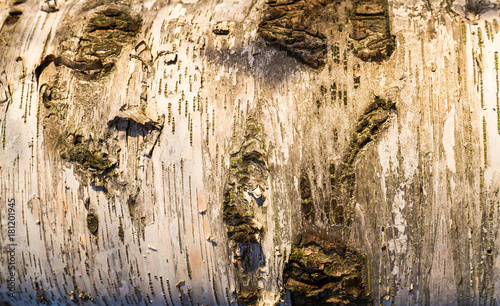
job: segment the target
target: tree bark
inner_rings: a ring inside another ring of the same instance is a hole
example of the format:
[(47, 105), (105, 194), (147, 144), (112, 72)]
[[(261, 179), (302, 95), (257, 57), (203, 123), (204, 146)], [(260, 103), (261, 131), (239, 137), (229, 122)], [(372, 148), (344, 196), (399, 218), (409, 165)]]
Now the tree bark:
[(14, 306), (47, 303), (234, 305), (389, 304), (495, 304), (500, 298), (498, 253), (500, 214), (500, 119), (499, 84), (500, 18), (498, 1), (314, 0), (238, 1), (234, 0), (58, 1), (17, 0), (0, 2), (0, 247), (0, 301)]

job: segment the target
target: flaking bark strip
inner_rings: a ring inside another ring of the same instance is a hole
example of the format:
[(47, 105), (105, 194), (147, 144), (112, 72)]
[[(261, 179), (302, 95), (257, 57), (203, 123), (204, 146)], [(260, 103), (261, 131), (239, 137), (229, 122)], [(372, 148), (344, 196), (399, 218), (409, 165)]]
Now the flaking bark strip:
[(337, 240), (327, 238), (315, 232), (305, 232), (297, 237), (292, 247), (290, 258), (285, 267), (283, 274), (285, 287), (290, 291), (291, 298), (293, 305), (366, 305), (371, 303), (371, 298), (365, 284), (367, 279), (365, 255)]
[(263, 39), (284, 50), (304, 63), (314, 68), (318, 68), (324, 65), (327, 53), (327, 42), (326, 29), (331, 26), (332, 20), (327, 20), (324, 13), (327, 5), (340, 2), (333, 0), (295, 0), (293, 1), (268, 1), (267, 7), (263, 14), (261, 24), (260, 22), (258, 32)]
[(396, 47), (395, 38), (391, 33), (388, 0), (355, 0), (353, 4), (354, 7), (351, 18), (352, 22), (352, 37), (354, 41), (354, 51), (355, 55), (364, 61), (375, 62), (381, 62), (387, 60), (392, 54)]
[[(350, 202), (354, 195), (355, 189), (355, 169), (354, 164), (360, 153), (367, 145), (376, 139), (382, 130), (383, 125), (390, 118), (391, 114), (397, 111), (396, 106), (392, 98), (384, 98), (375, 96), (373, 101), (367, 108), (361, 117), (359, 118), (352, 134), (351, 140), (342, 160), (342, 164), (337, 169), (337, 175), (334, 174), (335, 168), (330, 165), (331, 184), (333, 193), (333, 197), (330, 209), (333, 211), (333, 223), (339, 225), (345, 225), (349, 226), (351, 220), (345, 208)], [(347, 224), (343, 223), (347, 220)]]
[(257, 121), (251, 117), (247, 122), (246, 135), (239, 151), (231, 154), (229, 177), (224, 191), (223, 214), (223, 219), (226, 224), (228, 236), (232, 243), (233, 262), (239, 287), (237, 301), (242, 304), (256, 304), (259, 298), (260, 292), (257, 279), (257, 270), (265, 264), (264, 255), (262, 251), (261, 238), (264, 230), (262, 225), (254, 216), (254, 212), (257, 207), (264, 205), (265, 199), (263, 192), (268, 189), (267, 181), (269, 174), (267, 163), (267, 154)]

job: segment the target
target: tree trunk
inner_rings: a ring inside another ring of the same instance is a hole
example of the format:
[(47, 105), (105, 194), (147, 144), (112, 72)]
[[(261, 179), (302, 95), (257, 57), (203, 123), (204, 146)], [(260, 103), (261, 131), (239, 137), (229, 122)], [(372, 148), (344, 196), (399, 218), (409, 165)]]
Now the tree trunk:
[(498, 250), (500, 215), (500, 119), (499, 100), (500, 2), (457, 0), (438, 1), (376, 0), (238, 0), (64, 1), (11, 0), (1, 2), (0, 29), (0, 241), (3, 253), (0, 262), (0, 301), (8, 305), (64, 304), (197, 305), (432, 304), (495, 304), (500, 298)]

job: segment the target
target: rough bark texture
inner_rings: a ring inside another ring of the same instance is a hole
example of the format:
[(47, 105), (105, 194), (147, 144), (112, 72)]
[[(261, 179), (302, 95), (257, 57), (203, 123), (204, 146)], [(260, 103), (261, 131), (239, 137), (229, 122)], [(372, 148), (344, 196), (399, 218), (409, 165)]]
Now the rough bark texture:
[(389, 58), (394, 51), (396, 42), (394, 37), (391, 33), (388, 0), (355, 0), (353, 3), (353, 12), (351, 17), (353, 24), (353, 28), (352, 37), (355, 42), (355, 55), (364, 61), (369, 61), (380, 62)]
[(324, 65), (327, 51), (327, 45), (326, 36), (329, 31), (336, 24), (334, 12), (338, 9), (339, 1), (329, 0), (318, 0), (308, 1), (304, 0), (276, 1), (267, 1), (268, 5), (262, 16), (262, 21), (259, 25), (259, 31), (261, 36), (266, 40), (289, 52), (305, 63), (315, 68)]
[(0, 302), (9, 305), (67, 304), (128, 305), (261, 305), (368, 304), (383, 305), (494, 304), (500, 300), (499, 229), (500, 220), (499, 1), (313, 0), (243, 1), (239, 0), (59, 1), (0, 1)]
[(300, 235), (292, 246), (290, 258), (283, 275), (286, 289), (290, 289), (292, 305), (332, 305), (336, 304), (349, 305), (369, 305), (371, 300), (364, 284), (367, 278), (366, 271), (366, 262), (364, 256), (357, 251), (348, 247), (340, 241), (330, 240), (317, 233), (306, 232)]

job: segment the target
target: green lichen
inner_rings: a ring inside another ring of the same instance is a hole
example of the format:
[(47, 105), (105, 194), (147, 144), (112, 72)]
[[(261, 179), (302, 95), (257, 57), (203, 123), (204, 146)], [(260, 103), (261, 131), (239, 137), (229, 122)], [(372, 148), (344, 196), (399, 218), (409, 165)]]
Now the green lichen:
[(480, 27), (477, 29), (478, 41), (478, 45), (481, 49), (484, 45), (484, 43), (482, 35), (482, 31)]
[(499, 53), (495, 51), (494, 56), (495, 65), (496, 83), (496, 97), (497, 117), (497, 126), (498, 132), (500, 135), (500, 85), (499, 66)]
[(301, 262), (304, 256), (304, 252), (303, 249), (299, 248), (292, 248), (292, 252), (289, 259), (290, 261)]
[(98, 219), (96, 214), (92, 212), (89, 212), (87, 216), (87, 226), (89, 230), (92, 234), (96, 234), (98, 229)]
[(118, 229), (118, 234), (119, 238), (123, 244), (124, 240), (124, 233), (123, 226), (121, 221), (120, 219), (120, 223)]
[(91, 150), (85, 143), (79, 143), (81, 144), (72, 145), (66, 150), (61, 153), (61, 157), (72, 162), (76, 162), (82, 167), (86, 169), (103, 170), (107, 170), (111, 168), (114, 164), (106, 155), (95, 150)]
[(488, 162), (487, 153), (487, 125), (485, 117), (483, 117), (483, 136), (484, 154), (484, 162), (485, 168), (487, 165), (487, 160)]
[(312, 200), (311, 185), (309, 178), (306, 172), (304, 170), (301, 172), (300, 181), (300, 192), (302, 212), (304, 216), (308, 218), (308, 219), (314, 216), (314, 205)]
[(300, 195), (303, 200), (305, 199), (309, 199), (311, 196), (311, 185), (308, 177), (306, 172), (304, 171), (302, 171), (300, 179)]

